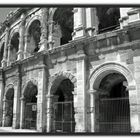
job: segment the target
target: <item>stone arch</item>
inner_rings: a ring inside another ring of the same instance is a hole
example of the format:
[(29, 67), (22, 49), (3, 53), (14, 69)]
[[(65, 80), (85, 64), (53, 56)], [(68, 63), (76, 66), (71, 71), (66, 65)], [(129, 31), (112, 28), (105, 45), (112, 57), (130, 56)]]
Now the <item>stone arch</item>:
[(12, 84), (8, 84), (10, 85), (6, 86), (5, 95), (4, 93), (3, 105), (4, 103), (3, 108), (3, 126), (10, 127), (13, 125), (13, 113), (14, 109), (13, 111), (14, 101), (14, 94), (15, 90), (14, 89), (14, 85)]
[(27, 54), (25, 55), (29, 56), (32, 55), (37, 52), (39, 51), (40, 47), (41, 30), (41, 21), (40, 16), (37, 15), (31, 18), (31, 22), (30, 20), (29, 23), (28, 22), (25, 28), (25, 51)]
[(122, 74), (127, 80), (128, 82), (128, 86), (136, 86), (135, 79), (134, 81), (134, 76), (133, 76), (131, 71), (122, 64), (113, 62), (109, 62), (105, 63), (97, 67), (92, 73), (89, 78), (89, 89), (93, 90), (92, 89), (94, 88), (96, 90), (98, 88), (99, 84), (103, 78), (104, 77), (108, 74), (111, 73), (115, 72), (118, 73)]
[[(52, 47), (55, 47), (66, 44), (67, 43), (71, 40), (72, 40), (73, 24), (73, 15), (72, 8), (64, 8), (58, 7), (60, 8), (53, 8), (50, 12), (49, 18), (50, 24), (50, 35), (52, 35), (52, 41), (54, 41), (54, 46)], [(63, 15), (63, 19), (61, 18)]]
[[(47, 119), (48, 127), (47, 125), (47, 130), (48, 132), (52, 131), (59, 132), (56, 130), (60, 130), (60, 132), (74, 132), (75, 126), (75, 120), (74, 113), (75, 115), (74, 100), (75, 100), (74, 93), (72, 92), (76, 92), (76, 84), (77, 80), (76, 80), (75, 76), (68, 72), (60, 72), (55, 74), (51, 77), (49, 83), (49, 92), (47, 96), (48, 104), (47, 109), (48, 107), (48, 110), (52, 109), (54, 111), (49, 113), (48, 114), (49, 118)], [(62, 120), (64, 120), (64, 124), (65, 124), (66, 124), (66, 120), (73, 122), (66, 127), (65, 125), (64, 126), (62, 130), (62, 127), (63, 125), (60, 126), (60, 123), (58, 126), (57, 123), (58, 119), (61, 123)], [(52, 100), (50, 100), (50, 97), (52, 97)], [(53, 118), (51, 117), (53, 114)], [(64, 114), (66, 115), (61, 115)], [(58, 114), (58, 118), (57, 116)], [(56, 124), (55, 122), (56, 120)], [(65, 109), (62, 109), (63, 108)], [(54, 127), (55, 126), (57, 127)]]
[(26, 89), (27, 85), (28, 87), (29, 82), (31, 82), (36, 86), (38, 87), (38, 83), (37, 80), (33, 79), (28, 79), (26, 83), (23, 85), (22, 90), (22, 94), (23, 96)]
[(29, 21), (29, 23), (28, 21), (25, 27), (25, 34), (27, 35), (30, 27), (32, 23), (36, 20), (39, 20), (41, 24), (41, 17), (38, 15), (34, 15), (36, 16), (31, 17)]
[(11, 29), (10, 33), (9, 37), (10, 35), (10, 41), (9, 44), (11, 41), (11, 39), (16, 32), (20, 33), (19, 32), (19, 28), (18, 27), (16, 28)]
[[(62, 80), (67, 79), (69, 79), (73, 84), (75, 89), (77, 85), (77, 80), (75, 76), (68, 72), (60, 72), (58, 73), (57, 73), (52, 76), (51, 77), (49, 83), (49, 91), (51, 91), (51, 92), (55, 91), (57, 87), (61, 82)], [(51, 86), (55, 85), (55, 88)], [(54, 90), (52, 91), (51, 90), (54, 88)]]
[(9, 52), (10, 50), (9, 55), (8, 57), (10, 58), (8, 58), (10, 62), (15, 62), (17, 59), (17, 55), (19, 48), (19, 41), (20, 35), (19, 34), (19, 30), (20, 29), (16, 28), (12, 30), (10, 34), (9, 46), (8, 50)]
[[(93, 72), (91, 74), (89, 78), (88, 85), (89, 93), (91, 93), (90, 95), (91, 99), (90, 102), (90, 106), (96, 110), (92, 112), (94, 113), (92, 115), (91, 113), (91, 127), (93, 132), (98, 131), (96, 128), (99, 129), (99, 126), (96, 126), (98, 121), (98, 118), (96, 118), (96, 114), (100, 113), (98, 111), (99, 102), (101, 97), (101, 96), (98, 95), (103, 95), (103, 96), (107, 93), (103, 94), (101, 93), (105, 91), (103, 91), (99, 89), (101, 85), (100, 85), (103, 79), (112, 74), (118, 74), (122, 75), (125, 79), (127, 83), (125, 87), (128, 93), (127, 98), (128, 103), (127, 106), (129, 109), (130, 128), (131, 130), (129, 131), (138, 131), (135, 129), (139, 129), (135, 126), (135, 123), (133, 117), (135, 117), (139, 114), (133, 110), (135, 104), (136, 109), (137, 107), (137, 94), (136, 83), (134, 77), (132, 73), (124, 64), (113, 62), (107, 62), (95, 68)], [(135, 115), (132, 114), (135, 112)], [(138, 119), (137, 122), (139, 125)], [(94, 119), (93, 121), (92, 119), (93, 117)], [(93, 101), (96, 100), (96, 102)], [(97, 105), (94, 104), (98, 103), (97, 104)], [(106, 96), (105, 98), (107, 98)], [(97, 107), (97, 111), (96, 109)], [(95, 123), (96, 121), (96, 125)]]
[[(36, 80), (32, 79), (28, 80), (23, 88), (22, 93), (22, 98), (20, 99), (24, 99), (21, 101), (23, 102), (22, 107), (22, 122), (21, 127), (25, 129), (36, 129), (37, 125), (37, 101), (38, 89), (38, 85)], [(33, 110), (32, 108), (34, 107), (35, 109)]]
[(5, 95), (4, 99), (6, 96), (6, 94), (8, 90), (13, 88), (14, 90), (14, 84), (12, 82), (10, 85), (9, 83), (6, 87), (4, 97)]

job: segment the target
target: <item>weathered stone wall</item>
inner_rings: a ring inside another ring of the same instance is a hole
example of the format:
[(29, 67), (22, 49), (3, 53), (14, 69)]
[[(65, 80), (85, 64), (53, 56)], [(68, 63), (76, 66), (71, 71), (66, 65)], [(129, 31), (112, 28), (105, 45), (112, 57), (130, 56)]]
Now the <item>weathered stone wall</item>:
[[(19, 51), (25, 57), (19, 57), (19, 61), (4, 69), (3, 70), (3, 75), (0, 70), (0, 126), (4, 121), (5, 100), (4, 102), (3, 100), (7, 90), (11, 84), (14, 88), (14, 97), (13, 128), (22, 128), (23, 123), (24, 111), (23, 101), (24, 99), (24, 91), (29, 81), (36, 85), (38, 90), (37, 101), (37, 130), (41, 132), (51, 132), (51, 126), (52, 108), (51, 103), (53, 100), (52, 94), (50, 90), (52, 85), (54, 89), (58, 85), (53, 81), (61, 77), (70, 79), (74, 85), (74, 89), (73, 93), (74, 99), (75, 123), (76, 121), (75, 132), (95, 132), (97, 125), (96, 126), (95, 109), (96, 95), (98, 92), (93, 87), (93, 85), (98, 83), (105, 74), (113, 71), (122, 73), (128, 81), (129, 96), (130, 102), (131, 132), (140, 132), (140, 116), (139, 114), (140, 110), (139, 103), (140, 99), (139, 94), (140, 88), (139, 83), (140, 85), (139, 56), (139, 49), (140, 43), (139, 38), (140, 28), (138, 24), (137, 27), (132, 25), (116, 31), (101, 34), (94, 36), (98, 32), (93, 28), (97, 28), (98, 21), (92, 21), (96, 19), (96, 9), (75, 8), (74, 11), (75, 15), (73, 16), (78, 19), (75, 20), (74, 27), (73, 40), (67, 44), (62, 46), (54, 46), (57, 48), (50, 48), (46, 51), (33, 55), (35, 56), (26, 55), (26, 51), (30, 48), (33, 49), (34, 44), (28, 44), (28, 29), (34, 20), (41, 20), (41, 10), (35, 11), (36, 9), (27, 12), (26, 21), (23, 17), (16, 21), (6, 33), (10, 33), (10, 39), (13, 33), (19, 31), (16, 29), (22, 27), (20, 34), (23, 38), (20, 41)], [(19, 26), (20, 20), (24, 20), (22, 26)], [(9, 41), (9, 35), (4, 38)], [(49, 32), (50, 39), (52, 37), (50, 31)], [(53, 24), (50, 20), (49, 26)], [(92, 22), (87, 25), (86, 22)], [(87, 26), (87, 30), (85, 30), (85, 25)], [(5, 53), (4, 57), (6, 58), (7, 54)], [(54, 15), (50, 11), (50, 15)], [(85, 16), (86, 14), (91, 16)]]

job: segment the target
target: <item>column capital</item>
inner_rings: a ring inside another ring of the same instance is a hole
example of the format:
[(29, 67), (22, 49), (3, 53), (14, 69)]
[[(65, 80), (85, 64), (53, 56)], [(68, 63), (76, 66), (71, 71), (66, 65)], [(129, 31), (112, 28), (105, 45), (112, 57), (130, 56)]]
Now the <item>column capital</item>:
[(19, 25), (24, 26), (25, 24), (25, 14), (23, 14), (25, 13), (21, 14), (20, 20), (21, 18), (21, 24)]
[(75, 90), (73, 91), (72, 92), (73, 95), (77, 95), (76, 91)]
[(86, 54), (82, 53), (79, 53), (77, 56), (77, 60), (83, 60), (84, 58), (84, 61), (87, 57)]
[(95, 94), (96, 90), (90, 90), (92, 89), (88, 90), (88, 93), (91, 94)]
[(136, 90), (136, 86), (134, 85), (129, 85), (127, 86), (127, 90), (130, 90), (128, 91), (132, 90)]
[(13, 45), (11, 44), (9, 44), (7, 45), (8, 49), (13, 47)]
[(30, 41), (29, 37), (30, 39), (30, 35), (26, 33), (24, 36), (25, 42), (29, 43), (28, 42)]
[(74, 13), (78, 12), (78, 8), (74, 8), (72, 12)]
[(4, 59), (0, 62), (2, 63), (2, 67), (6, 67), (7, 63), (7, 60)]
[(9, 26), (6, 26), (5, 32), (7, 32), (5, 33), (9, 32), (9, 28), (10, 30)]
[(24, 35), (24, 38), (28, 38), (29, 36), (28, 32), (27, 34), (26, 32)]
[(23, 101), (25, 100), (25, 97), (23, 96), (21, 96), (20, 100)]
[(53, 95), (46, 95), (46, 98), (53, 98), (55, 96)]
[(48, 21), (48, 24), (52, 24), (56, 23), (52, 20)]
[(100, 93), (96, 90), (88, 90), (88, 94), (92, 95), (96, 95), (95, 96), (99, 94)]
[(3, 102), (7, 102), (7, 100), (5, 96), (3, 99)]

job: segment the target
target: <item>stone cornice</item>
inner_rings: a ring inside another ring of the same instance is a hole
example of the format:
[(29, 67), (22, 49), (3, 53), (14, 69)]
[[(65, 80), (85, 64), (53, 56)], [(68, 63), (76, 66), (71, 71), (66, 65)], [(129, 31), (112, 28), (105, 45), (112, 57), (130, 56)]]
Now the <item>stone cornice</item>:
[[(50, 50), (41, 51), (29, 57), (29, 58), (17, 61), (10, 66), (9, 66), (5, 68), (4, 67), (4, 71), (6, 71), (9, 69), (15, 68), (17, 65), (21, 65), (27, 63), (31, 62), (29, 61), (35, 61), (39, 59), (37, 58), (41, 58), (44, 64), (44, 56), (45, 58), (56, 59), (61, 59), (59, 58), (63, 57), (63, 60), (62, 59), (58, 61), (64, 61), (66, 59), (76, 60), (79, 57), (74, 57), (71, 55), (76, 55), (78, 51), (78, 50), (82, 50), (84, 53), (82, 54), (85, 54), (85, 50), (83, 49), (88, 49), (88, 45), (91, 43), (93, 47), (92, 49), (95, 49), (97, 54), (101, 52), (108, 53), (106, 52), (112, 51), (116, 51), (116, 49), (120, 49), (127, 48), (131, 46), (133, 46), (132, 49), (134, 49), (138, 46), (139, 48), (140, 40), (140, 39), (134, 40), (129, 40), (126, 42), (119, 42), (118, 40), (116, 44), (113, 44), (113, 38), (117, 39), (122, 37), (128, 34), (132, 31), (128, 29), (130, 28), (126, 28), (124, 29), (120, 29), (113, 31), (96, 35), (97, 36), (88, 37), (90, 36), (85, 36), (85, 37), (70, 41), (70, 42), (64, 45), (60, 46), (57, 47)], [(110, 43), (107, 43), (102, 46), (100, 45), (102, 44), (96, 45), (95, 44), (101, 43), (100, 42), (103, 40)], [(64, 54), (63, 56), (58, 55), (54, 57), (53, 56), (53, 55), (61, 53), (63, 50)], [(73, 48), (73, 54), (66, 53)], [(138, 26), (137, 30), (140, 30), (140, 27)], [(98, 49), (99, 51), (96, 50)], [(123, 38), (122, 40), (124, 40)], [(127, 32), (128, 31), (130, 32)], [(93, 44), (94, 42), (94, 45)], [(65, 58), (66, 57), (68, 58)]]
[(127, 49), (125, 48), (135, 50), (135, 49), (139, 49), (140, 45), (139, 47), (140, 41), (140, 40), (135, 40), (137, 41), (131, 41), (133, 42), (124, 43), (113, 47), (109, 46), (111, 47), (100, 48), (95, 50), (97, 54), (99, 53), (103, 53), (104, 54), (109, 52), (116, 51), (122, 49)]
[(140, 10), (140, 8), (134, 8), (130, 9), (127, 13), (128, 15), (137, 14), (138, 14), (138, 13)]

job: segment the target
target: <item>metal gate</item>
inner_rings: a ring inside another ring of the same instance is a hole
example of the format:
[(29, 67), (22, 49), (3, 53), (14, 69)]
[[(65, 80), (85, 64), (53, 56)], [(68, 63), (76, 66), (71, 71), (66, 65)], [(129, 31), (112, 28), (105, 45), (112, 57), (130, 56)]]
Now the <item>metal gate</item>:
[(53, 121), (53, 128), (54, 132), (62, 132), (60, 133), (74, 132), (75, 125), (74, 116), (73, 102), (55, 102), (53, 105), (53, 112), (54, 110), (53, 118), (54, 116)]
[(25, 128), (28, 129), (36, 129), (36, 122), (37, 108), (37, 104), (35, 103), (26, 103), (25, 110)]
[(5, 110), (6, 111), (5, 114), (6, 122), (6, 126), (7, 126), (11, 127), (13, 122), (13, 100), (7, 100), (7, 104)]
[(105, 99), (100, 99), (99, 104), (99, 132), (103, 132), (116, 133), (126, 133), (130, 132), (130, 116), (129, 99), (127, 98), (107, 98)]

